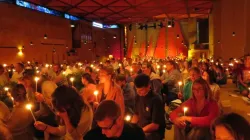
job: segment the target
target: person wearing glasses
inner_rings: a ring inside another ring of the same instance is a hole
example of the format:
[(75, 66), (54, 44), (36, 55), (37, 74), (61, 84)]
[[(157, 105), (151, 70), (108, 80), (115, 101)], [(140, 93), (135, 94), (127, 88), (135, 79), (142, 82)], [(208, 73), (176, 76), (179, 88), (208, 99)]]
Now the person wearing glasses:
[(210, 126), (215, 118), (219, 116), (220, 110), (219, 112), (219, 107), (217, 101), (214, 100), (212, 96), (212, 92), (208, 83), (204, 80), (200, 78), (194, 81), (192, 85), (192, 94), (191, 98), (186, 101), (180, 106), (172, 112), (170, 114), (170, 120), (174, 123), (175, 127), (174, 139), (177, 140), (185, 140), (183, 139), (191, 140), (195, 140), (200, 139), (205, 140), (209, 140), (211, 139), (210, 130)]
[(164, 138), (165, 132), (165, 112), (163, 100), (161, 98), (159, 94), (155, 93), (151, 87), (150, 82), (150, 78), (148, 75), (144, 74), (139, 74), (135, 79), (135, 85), (138, 96), (136, 97), (135, 110), (135, 114), (133, 115), (132, 122), (138, 124), (143, 130), (148, 140), (161, 140)]
[(141, 128), (135, 124), (132, 124), (124, 121), (124, 119), (122, 116), (121, 108), (120, 107), (115, 101), (111, 100), (105, 100), (100, 103), (95, 113), (94, 118), (97, 123), (98, 127), (95, 128), (91, 130), (87, 133), (83, 139), (86, 140), (111, 140), (115, 139), (124, 140), (145, 140), (145, 136)]

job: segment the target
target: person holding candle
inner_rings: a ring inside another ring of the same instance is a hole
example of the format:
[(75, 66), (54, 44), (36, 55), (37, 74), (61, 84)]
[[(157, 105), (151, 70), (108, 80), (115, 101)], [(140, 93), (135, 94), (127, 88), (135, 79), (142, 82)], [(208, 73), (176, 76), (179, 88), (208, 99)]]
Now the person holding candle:
[(83, 136), (90, 130), (93, 118), (93, 113), (91, 107), (87, 104), (85, 102), (80, 96), (77, 92), (76, 90), (71, 87), (63, 85), (56, 88), (56, 89), (52, 95), (52, 103), (56, 113), (60, 118), (60, 126), (58, 127), (54, 127), (39, 121), (35, 122), (34, 126), (35, 125), (36, 129), (43, 131), (47, 133), (59, 136), (64, 136), (64, 140), (82, 140)]
[(134, 123), (138, 124), (143, 130), (146, 136), (147, 140), (161, 140), (164, 138), (165, 134), (165, 124), (166, 126), (165, 119), (165, 112), (163, 100), (162, 101), (161, 96), (153, 91), (150, 86), (150, 78), (149, 76), (144, 74), (139, 74), (135, 79), (135, 85), (138, 96), (136, 97), (135, 104), (135, 112), (132, 118), (131, 122)]
[(16, 82), (20, 81), (18, 80), (23, 77), (24, 69), (24, 65), (21, 63), (17, 63), (15, 66), (15, 71), (12, 76), (10, 80), (10, 81), (18, 83)]
[(29, 140), (33, 140), (33, 135), (31, 130), (30, 132), (31, 125), (32, 127), (32, 122), (34, 121), (30, 112), (30, 110), (27, 110), (25, 107), (28, 102), (27, 101), (26, 92), (25, 87), (21, 84), (17, 84), (12, 90), (11, 94), (14, 99), (15, 103), (15, 105), (8, 119), (4, 121), (5, 124), (7, 128), (8, 128), (12, 135), (14, 140), (22, 139)]
[(168, 104), (172, 101), (178, 98), (177, 94), (176, 94), (178, 91), (178, 81), (182, 80), (181, 79), (181, 74), (176, 68), (176, 63), (173, 61), (167, 61), (166, 64), (166, 73), (163, 74), (161, 78), (163, 86), (166, 90), (167, 93), (165, 93), (167, 97), (166, 96), (167, 100), (167, 104)]
[(189, 78), (183, 87), (183, 92), (179, 92), (178, 94), (178, 98), (184, 101), (188, 100), (192, 95), (192, 84), (196, 79), (200, 79), (201, 78), (201, 74), (200, 70), (196, 67), (194, 67), (190, 69), (189, 72)]
[(95, 81), (94, 81), (89, 73), (84, 73), (82, 76), (82, 83), (84, 86), (84, 87), (80, 93), (81, 93), (81, 95), (88, 103), (93, 104), (94, 100), (95, 102), (96, 100), (93, 94), (93, 93), (96, 89)]
[(118, 104), (120, 105), (122, 111), (122, 115), (124, 115), (125, 111), (124, 96), (123, 98), (122, 90), (115, 82), (115, 75), (113, 67), (109, 66), (108, 67), (104, 67), (100, 69), (99, 75), (100, 83), (101, 84), (97, 85), (97, 89), (99, 93), (97, 97), (98, 99), (97, 103), (99, 103), (103, 101), (104, 100), (113, 100)]
[[(170, 120), (174, 123), (175, 127), (175, 140), (192, 139), (201, 138), (199, 139), (210, 140), (211, 138), (209, 128), (212, 122), (219, 114), (220, 113), (219, 108), (217, 103), (212, 97), (212, 92), (207, 82), (200, 78), (194, 81), (192, 85), (192, 94), (191, 98), (186, 101), (180, 106), (176, 109), (170, 113)], [(184, 107), (186, 107), (185, 116), (183, 116), (184, 114)], [(183, 114), (182, 117), (178, 115)]]

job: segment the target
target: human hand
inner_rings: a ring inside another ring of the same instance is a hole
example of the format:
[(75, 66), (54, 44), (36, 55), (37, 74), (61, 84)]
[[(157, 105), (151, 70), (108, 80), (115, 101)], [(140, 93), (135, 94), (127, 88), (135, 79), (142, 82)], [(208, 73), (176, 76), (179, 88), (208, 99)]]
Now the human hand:
[(173, 122), (177, 127), (181, 128), (185, 128), (186, 126), (186, 120), (185, 116), (180, 117), (176, 118)]
[(181, 92), (177, 92), (179, 93), (177, 94), (179, 99), (183, 99), (183, 94)]
[(37, 101), (39, 102), (43, 102), (44, 100), (44, 98), (42, 94), (37, 92), (36, 91), (35, 96)]
[(44, 131), (46, 129), (47, 125), (45, 123), (38, 121), (37, 120), (34, 124), (34, 125), (37, 130)]

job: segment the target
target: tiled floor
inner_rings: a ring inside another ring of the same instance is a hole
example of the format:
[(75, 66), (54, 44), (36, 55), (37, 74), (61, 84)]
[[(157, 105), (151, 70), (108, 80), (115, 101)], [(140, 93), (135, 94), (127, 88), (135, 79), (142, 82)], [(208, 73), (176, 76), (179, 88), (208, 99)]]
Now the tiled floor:
[[(221, 88), (221, 100), (224, 112), (235, 112), (243, 116), (250, 122), (250, 105), (241, 98), (243, 97), (239, 94), (240, 93), (235, 91), (236, 89), (235, 85), (233, 84), (232, 84), (231, 80), (229, 80), (227, 85), (225, 85), (222, 87)], [(174, 140), (174, 134), (173, 127), (171, 130), (167, 130), (165, 133), (165, 140)]]

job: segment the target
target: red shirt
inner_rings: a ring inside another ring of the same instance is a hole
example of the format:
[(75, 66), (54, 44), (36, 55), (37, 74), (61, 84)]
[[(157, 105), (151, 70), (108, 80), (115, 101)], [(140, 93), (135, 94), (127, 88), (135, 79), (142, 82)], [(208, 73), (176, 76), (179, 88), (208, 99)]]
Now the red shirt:
[(182, 117), (184, 113), (183, 108), (185, 107), (189, 108), (188, 109), (185, 114), (188, 116), (192, 117), (191, 122), (190, 122), (192, 126), (201, 127), (210, 127), (211, 123), (219, 114), (219, 109), (218, 104), (216, 101), (212, 100), (208, 101), (207, 99), (205, 102), (204, 108), (201, 110), (200, 114), (196, 113), (198, 112), (196, 109), (196, 103), (195, 99), (191, 98), (185, 102), (180, 106), (172, 112), (170, 114), (170, 118), (172, 121), (174, 120), (181, 115)]

